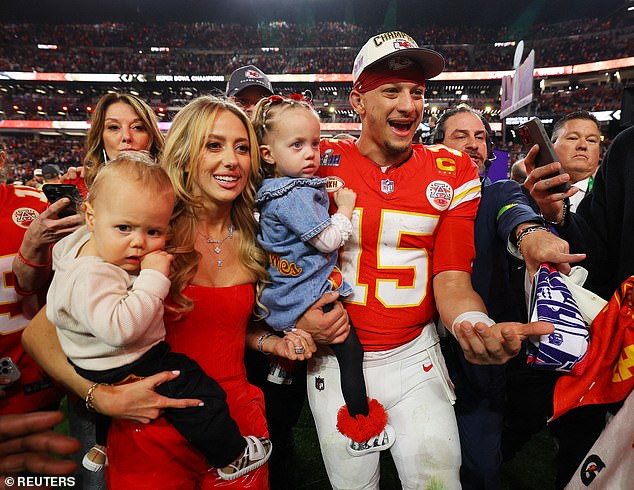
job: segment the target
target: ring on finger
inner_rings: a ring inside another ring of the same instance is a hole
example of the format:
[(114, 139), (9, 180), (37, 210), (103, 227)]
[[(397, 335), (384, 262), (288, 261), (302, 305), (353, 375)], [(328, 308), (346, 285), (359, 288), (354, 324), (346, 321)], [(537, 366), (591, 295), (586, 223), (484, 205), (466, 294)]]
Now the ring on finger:
[(295, 347), (295, 353), (298, 354), (302, 354), (306, 351), (305, 350), (303, 346), (298, 346), (300, 347)]

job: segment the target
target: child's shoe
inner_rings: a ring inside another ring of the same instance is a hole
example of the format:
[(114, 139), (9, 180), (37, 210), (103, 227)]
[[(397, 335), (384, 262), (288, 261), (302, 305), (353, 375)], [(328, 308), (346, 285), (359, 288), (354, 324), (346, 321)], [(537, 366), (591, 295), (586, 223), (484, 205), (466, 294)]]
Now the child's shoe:
[(394, 428), (387, 423), (388, 417), (383, 406), (375, 399), (368, 399), (368, 416), (361, 415), (351, 416), (345, 405), (340, 408), (337, 415), (337, 428), (341, 434), (348, 438), (346, 449), (349, 454), (353, 456), (361, 456), (369, 453), (388, 449), (393, 445), (396, 434)]
[(216, 469), (221, 479), (228, 480), (233, 480), (239, 478), (247, 473), (260, 467), (265, 464), (268, 460), (272, 451), (272, 444), (269, 439), (262, 437), (256, 437), (251, 435), (244, 437), (247, 442), (247, 446), (242, 454), (226, 467)]
[(347, 452), (352, 456), (361, 456), (369, 453), (389, 449), (394, 444), (395, 438), (395, 430), (387, 423), (384, 430), (379, 434), (363, 442), (358, 442), (349, 438), (346, 448)]
[(82, 466), (88, 470), (94, 472), (98, 472), (102, 470), (107, 462), (106, 447), (96, 444), (84, 455), (82, 462)]

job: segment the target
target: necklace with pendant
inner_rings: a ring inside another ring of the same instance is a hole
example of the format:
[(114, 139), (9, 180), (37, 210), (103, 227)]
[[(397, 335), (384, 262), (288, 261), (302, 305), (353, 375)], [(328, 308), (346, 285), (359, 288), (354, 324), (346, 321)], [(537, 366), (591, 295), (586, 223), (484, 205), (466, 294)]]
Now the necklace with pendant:
[[(219, 255), (222, 251), (222, 244), (228, 239), (233, 239), (234, 226), (230, 223), (228, 230), (228, 234), (224, 238), (217, 240), (205, 235), (199, 231), (198, 232), (205, 240), (211, 246), (213, 246), (212, 251)], [(216, 264), (217, 262), (217, 267), (221, 267), (223, 263), (223, 259), (217, 259)]]

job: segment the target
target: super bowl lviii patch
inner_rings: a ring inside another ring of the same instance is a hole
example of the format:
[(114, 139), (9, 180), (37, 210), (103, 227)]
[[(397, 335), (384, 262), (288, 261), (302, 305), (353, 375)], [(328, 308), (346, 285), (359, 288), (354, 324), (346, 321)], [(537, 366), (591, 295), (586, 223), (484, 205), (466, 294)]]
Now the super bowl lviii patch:
[(322, 155), (320, 161), (320, 166), (328, 167), (329, 166), (336, 167), (340, 165), (341, 155), (339, 154), (335, 154), (332, 149), (327, 149)]

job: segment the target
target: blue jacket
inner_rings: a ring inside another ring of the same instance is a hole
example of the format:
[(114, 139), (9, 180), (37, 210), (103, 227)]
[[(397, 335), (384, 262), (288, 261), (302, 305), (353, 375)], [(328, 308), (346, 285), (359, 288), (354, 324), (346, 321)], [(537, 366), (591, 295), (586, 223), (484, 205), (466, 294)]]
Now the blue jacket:
[(523, 268), (520, 275), (522, 280), (518, 283), (513, 281), (514, 267), (523, 266), (523, 262), (510, 258), (507, 252), (507, 244), (513, 230), (523, 222), (542, 222), (541, 218), (532, 208), (516, 182), (508, 180), (501, 180), (495, 182), (485, 181), (475, 222), (474, 235), (476, 254), (472, 275), (472, 284), (475, 290), (482, 298), (489, 312), (489, 316), (497, 322), (514, 321), (528, 321), (523, 315), (526, 309), (523, 303)]
[[(269, 315), (265, 320), (273, 329), (282, 330), (293, 328), (298, 318), (326, 292), (336, 290), (343, 296), (351, 294), (351, 287), (344, 281), (337, 265), (338, 257), (337, 251), (325, 255), (307, 242), (332, 224), (328, 213), (329, 201), (325, 187), (326, 178), (295, 178), (283, 177), (263, 180), (263, 184), (256, 196), (256, 204), (260, 209), (260, 229), (258, 240), (269, 256), (270, 283), (262, 291), (260, 302), (269, 309)], [(260, 309), (259, 314), (265, 313)]]

